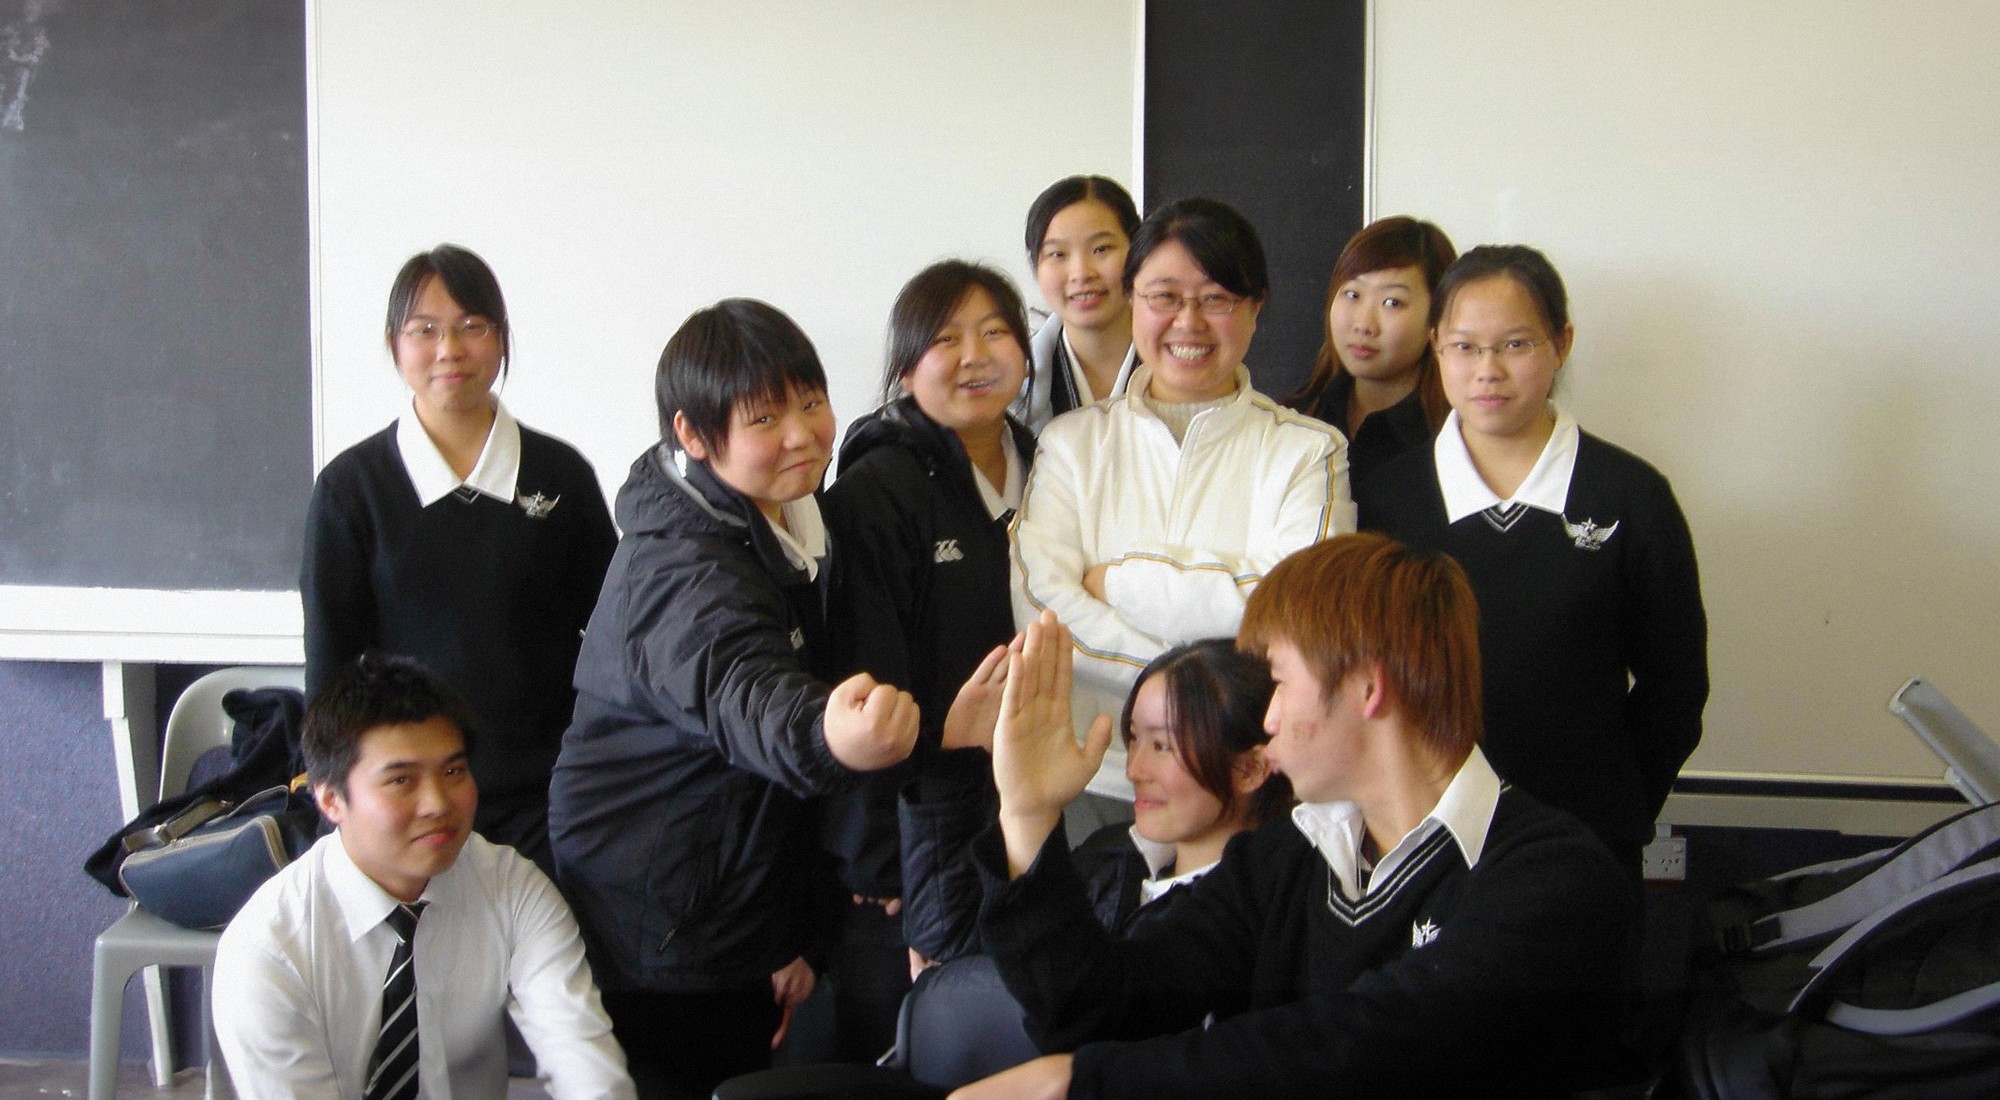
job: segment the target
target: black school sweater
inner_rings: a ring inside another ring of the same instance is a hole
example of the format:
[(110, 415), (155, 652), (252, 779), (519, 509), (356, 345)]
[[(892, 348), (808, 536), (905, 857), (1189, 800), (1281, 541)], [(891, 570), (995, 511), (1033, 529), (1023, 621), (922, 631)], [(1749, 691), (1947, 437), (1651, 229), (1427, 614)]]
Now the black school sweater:
[(556, 501), (539, 518), (519, 501), (503, 501), (477, 493), (451, 494), (423, 508), (400, 457), (393, 424), (337, 456), (319, 474), (309, 505), (301, 579), (309, 695), (362, 652), (373, 648), (416, 658), (465, 696), (477, 722), (470, 766), (480, 789), (482, 818), (511, 800), (546, 802), (549, 778), (575, 699), (571, 681), (579, 644), (617, 540), (596, 477), (585, 459), (565, 443), (522, 426), (518, 495)]
[(1045, 1051), (1074, 1050), (1072, 1100), (1099, 1098), (1548, 1096), (1597, 1079), (1615, 1063), (1623, 953), (1633, 918), (1632, 891), (1614, 862), (1577, 822), (1511, 786), (1502, 791), (1477, 866), (1469, 869), (1450, 833), (1440, 829), (1359, 904), (1345, 900), (1327, 863), (1288, 818), (1235, 838), (1215, 869), (1180, 891), (1172, 909), (1117, 940), (1093, 916), (1058, 829), (1026, 874), (1008, 883), (998, 829), (981, 836), (977, 851), (989, 892), (980, 928), (1009, 988), (1028, 1011), (1031, 1033)]
[[(1486, 726), (1482, 745), (1496, 772), (1551, 804), (1575, 813), (1632, 867), (1681, 766), (1700, 740), (1707, 693), (1706, 624), (1691, 534), (1667, 480), (1644, 461), (1587, 433), (1582, 433), (1563, 516), (1524, 507), (1509, 521), (1482, 512), (1448, 525), (1433, 447), (1406, 455), (1378, 473), (1358, 499), (1361, 525), (1419, 549), (1447, 552), (1466, 569), (1478, 601)], [(1584, 522), (1616, 530), (1601, 538), (1582, 532)]]

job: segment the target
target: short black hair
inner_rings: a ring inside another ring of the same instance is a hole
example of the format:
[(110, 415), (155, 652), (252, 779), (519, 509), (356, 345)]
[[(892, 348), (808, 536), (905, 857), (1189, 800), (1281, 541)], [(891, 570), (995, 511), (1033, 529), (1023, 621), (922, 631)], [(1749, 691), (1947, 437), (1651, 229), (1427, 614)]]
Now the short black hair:
[(441, 716), (457, 728), (470, 755), (475, 735), (471, 711), (464, 699), (439, 677), (411, 658), (369, 651), (341, 670), (311, 699), (303, 719), (302, 746), (309, 783), (314, 787), (328, 786), (346, 798), (348, 778), (358, 758), (363, 734), (383, 726), (422, 723)]
[(669, 340), (659, 358), (655, 381), (656, 400), (662, 437), (673, 445), (675, 413), (683, 415), (692, 434), (713, 452), (723, 449), (733, 412), (740, 402), (778, 403), (793, 387), (822, 393), (828, 388), (824, 368), (810, 340), (789, 316), (763, 301), (732, 297), (691, 314)]
[(1009, 277), (988, 265), (950, 258), (930, 265), (905, 284), (895, 301), (890, 314), (887, 362), (883, 380), (882, 401), (895, 400), (901, 382), (925, 355), (938, 333), (973, 289), (985, 290), (1019, 345), (1024, 359), (1029, 355), (1030, 338), (1023, 300)]
[(442, 243), (429, 250), (417, 253), (404, 263), (392, 284), (386, 317), (385, 338), (393, 352), (396, 337), (409, 319), (426, 282), (433, 278), (440, 280), (446, 292), (467, 314), (482, 316), (494, 322), (501, 346), (501, 367), (505, 373), (511, 352), (511, 333), (504, 299), (495, 274), (482, 258), (470, 250), (454, 244)]
[(1218, 200), (1195, 196), (1168, 203), (1147, 216), (1134, 234), (1121, 281), (1129, 297), (1137, 274), (1151, 252), (1170, 241), (1181, 243), (1213, 281), (1234, 295), (1260, 302), (1267, 300), (1270, 287), (1265, 252), (1254, 226), (1235, 208)]
[(1134, 201), (1125, 188), (1110, 178), (1099, 175), (1073, 175), (1057, 181), (1041, 192), (1030, 206), (1026, 219), (1025, 242), (1030, 268), (1038, 264), (1040, 251), (1054, 217), (1069, 207), (1083, 201), (1097, 201), (1110, 209), (1128, 239), (1136, 232), (1141, 220)]

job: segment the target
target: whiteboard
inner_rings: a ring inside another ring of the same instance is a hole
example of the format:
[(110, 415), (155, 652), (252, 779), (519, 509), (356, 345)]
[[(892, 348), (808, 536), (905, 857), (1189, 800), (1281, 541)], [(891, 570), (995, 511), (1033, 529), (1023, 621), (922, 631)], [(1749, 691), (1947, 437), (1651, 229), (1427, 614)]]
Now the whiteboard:
[(1884, 709), (1906, 676), (1924, 675), (1989, 730), (2000, 731), (2000, 376), (1993, 318), (2000, 285), (2000, 87), (1990, 50), (2000, 39), (2000, 6), (1981, 3), (1668, 0), (1642, 5), (1576, 0), (1375, 0), (1372, 12), (1371, 217), (1404, 212), (1438, 221), (1460, 246), (1522, 241), (1547, 251), (1567, 280), (1578, 341), (1557, 395), (1586, 428), (1647, 458), (1671, 479), (1695, 533), (1710, 621), (1714, 690), (1694, 771), (1863, 778), (1938, 776), (1940, 765)]
[(577, 444), (614, 495), (635, 456), (658, 439), (652, 377), (664, 343), (690, 312), (728, 296), (762, 297), (789, 313), (814, 341), (830, 376), (833, 406), (842, 427), (877, 404), (889, 307), (900, 286), (926, 264), (951, 255), (997, 262), (1037, 304), (1020, 237), (1027, 207), (1043, 187), (1064, 175), (1092, 172), (1133, 179), (1139, 22), (1137, 0), (1053, 0), (945, 5), (918, 0), (706, 0), (469, 4), (391, 0), (315, 0), (312, 10), (316, 466), (394, 418), (406, 398), (381, 339), (387, 291), (396, 269), (414, 251), (448, 240), (474, 248), (495, 268), (507, 299), (516, 341), (503, 399), (524, 422)]

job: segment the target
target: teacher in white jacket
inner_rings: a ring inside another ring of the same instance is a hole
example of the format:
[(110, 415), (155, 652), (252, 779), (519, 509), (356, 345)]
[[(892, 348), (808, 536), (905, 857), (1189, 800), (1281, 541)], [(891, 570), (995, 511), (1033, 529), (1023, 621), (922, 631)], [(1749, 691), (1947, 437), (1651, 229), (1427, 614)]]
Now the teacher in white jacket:
[[(1244, 360), (1269, 288), (1264, 251), (1253, 227), (1237, 210), (1216, 200), (1192, 198), (1166, 204), (1144, 220), (1134, 235), (1122, 278), (1133, 308), (1134, 346), (1140, 361), (1124, 394), (1059, 416), (1041, 433), (1039, 452), (1013, 528), (1013, 597), (1017, 627), (1050, 608), (1071, 631), (1076, 655), (1072, 706), (1080, 733), (1099, 712), (1115, 715), (1142, 667), (1166, 648), (1183, 642), (1235, 633), (1249, 593), (1269, 568), (1295, 550), (1355, 527), (1344, 438), (1336, 429), (1281, 407), (1254, 387)], [(1121, 755), (1114, 749), (1089, 789), (1111, 797), (1132, 798)]]

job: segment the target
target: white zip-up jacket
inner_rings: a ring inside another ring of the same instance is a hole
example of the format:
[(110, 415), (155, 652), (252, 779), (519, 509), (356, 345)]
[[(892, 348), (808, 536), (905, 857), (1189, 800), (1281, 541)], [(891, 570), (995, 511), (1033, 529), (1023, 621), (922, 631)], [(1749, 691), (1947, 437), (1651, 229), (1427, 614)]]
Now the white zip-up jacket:
[[(1335, 428), (1281, 407), (1251, 387), (1248, 372), (1239, 366), (1235, 399), (1195, 416), (1179, 446), (1165, 423), (1143, 403), (1152, 372), (1142, 365), (1133, 372), (1126, 394), (1058, 416), (1045, 428), (1012, 535), (1013, 605), (1018, 628), (1049, 607), (1073, 633), (1076, 659), (1072, 707), (1080, 734), (1100, 711), (1116, 717), (1142, 666), (1167, 648), (1185, 641), (1236, 634), (1248, 594), (1268, 569), (1290, 553), (1332, 535), (1356, 530), (1356, 514), (1349, 487), (1345, 438)], [(1130, 799), (1122, 755), (1115, 744), (1091, 790)], [(1110, 563), (1102, 602), (1083, 590), (1082, 575), (1097, 563)]]

